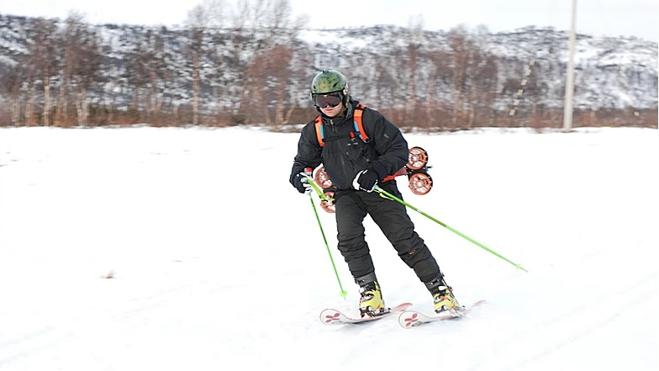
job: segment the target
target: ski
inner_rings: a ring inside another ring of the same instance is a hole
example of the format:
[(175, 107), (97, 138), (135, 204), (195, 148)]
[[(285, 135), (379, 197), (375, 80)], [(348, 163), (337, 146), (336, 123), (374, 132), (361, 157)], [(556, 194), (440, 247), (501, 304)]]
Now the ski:
[(369, 317), (357, 318), (349, 316), (339, 310), (333, 309), (326, 309), (320, 312), (320, 317), (321, 322), (327, 325), (354, 324), (361, 324), (376, 321), (395, 313), (399, 313), (404, 311), (411, 307), (412, 303), (403, 303), (388, 309), (388, 311), (375, 317)]
[(467, 307), (464, 306), (459, 309), (452, 311), (448, 311), (437, 314), (428, 315), (417, 311), (409, 310), (405, 310), (401, 312), (398, 318), (398, 322), (403, 328), (407, 329), (429, 323), (438, 321), (449, 320), (456, 320), (464, 317), (475, 307), (485, 303), (485, 300), (480, 300)]

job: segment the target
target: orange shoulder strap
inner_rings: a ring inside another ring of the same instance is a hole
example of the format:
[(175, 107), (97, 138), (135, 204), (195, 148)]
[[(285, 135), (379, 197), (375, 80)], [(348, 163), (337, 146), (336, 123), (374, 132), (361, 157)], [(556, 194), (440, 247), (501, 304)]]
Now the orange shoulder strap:
[(317, 140), (320, 147), (324, 147), (324, 129), (322, 120), (321, 116), (317, 116), (315, 120), (315, 128)]
[(354, 119), (354, 126), (355, 130), (363, 142), (368, 142), (369, 138), (364, 128), (362, 118), (365, 107), (366, 108), (363, 104), (358, 104), (354, 111), (353, 117)]
[[(355, 107), (353, 115), (354, 123), (354, 128), (360, 138), (364, 142), (368, 142), (369, 138), (364, 128), (362, 119), (364, 110), (366, 106), (359, 104)], [(315, 120), (315, 128), (316, 136), (318, 143), (320, 147), (324, 147), (324, 129), (323, 122), (321, 116), (317, 116)]]

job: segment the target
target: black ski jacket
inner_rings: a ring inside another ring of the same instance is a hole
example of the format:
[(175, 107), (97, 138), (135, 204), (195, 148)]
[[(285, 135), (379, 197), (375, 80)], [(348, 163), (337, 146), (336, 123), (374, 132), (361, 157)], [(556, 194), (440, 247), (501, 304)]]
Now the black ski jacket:
[(333, 184), (338, 191), (352, 189), (352, 182), (360, 170), (369, 169), (376, 172), (380, 180), (404, 167), (408, 160), (408, 145), (399, 129), (378, 112), (368, 108), (364, 109), (362, 120), (364, 129), (370, 140), (365, 144), (355, 132), (353, 116), (354, 108), (359, 102), (352, 100), (348, 103), (345, 116), (332, 118), (322, 115), (324, 130), (324, 147), (320, 146), (317, 139), (314, 121), (309, 122), (302, 130), (298, 145), (297, 155), (295, 156), (290, 178), (292, 184), (296, 175), (308, 167), (314, 169), (322, 163)]

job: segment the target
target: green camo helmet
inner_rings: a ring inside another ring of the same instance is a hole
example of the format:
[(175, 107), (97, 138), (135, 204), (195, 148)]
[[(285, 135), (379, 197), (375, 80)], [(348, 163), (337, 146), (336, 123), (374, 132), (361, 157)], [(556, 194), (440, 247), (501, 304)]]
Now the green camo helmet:
[(348, 82), (344, 75), (337, 71), (329, 69), (330, 70), (324, 70), (315, 75), (311, 84), (311, 95), (322, 94), (326, 94), (336, 92), (341, 92), (345, 98), (348, 94)]

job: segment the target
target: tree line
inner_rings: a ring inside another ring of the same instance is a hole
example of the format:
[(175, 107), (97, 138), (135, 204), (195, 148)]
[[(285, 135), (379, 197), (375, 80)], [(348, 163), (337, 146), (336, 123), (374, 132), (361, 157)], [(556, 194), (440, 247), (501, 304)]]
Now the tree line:
[[(0, 69), (0, 96), (5, 102), (0, 109), (0, 125), (89, 126), (119, 124), (180, 125), (184, 124), (218, 126), (242, 124), (263, 124), (277, 128), (287, 125), (307, 122), (315, 114), (308, 96), (310, 79), (318, 68), (329, 65), (344, 69), (355, 95), (365, 97), (364, 103), (375, 106), (400, 126), (445, 129), (469, 128), (481, 125), (498, 126), (561, 127), (562, 108), (550, 105), (545, 100), (549, 87), (543, 77), (547, 67), (537, 62), (507, 61), (486, 51), (478, 36), (487, 30), (469, 32), (461, 26), (449, 31), (441, 48), (424, 48), (421, 22), (397, 32), (394, 48), (375, 56), (344, 54), (340, 51), (319, 55), (299, 39), (306, 20), (293, 17), (288, 0), (244, 0), (231, 10), (219, 0), (207, 0), (190, 12), (186, 24), (181, 28), (98, 26), (87, 23), (81, 15), (73, 14), (63, 21), (40, 18), (25, 18), (16, 30), (25, 37), (24, 49), (14, 51), (15, 64)], [(620, 124), (656, 127), (656, 109), (599, 109), (576, 111), (576, 125)], [(502, 81), (502, 68), (513, 69), (514, 73)]]

